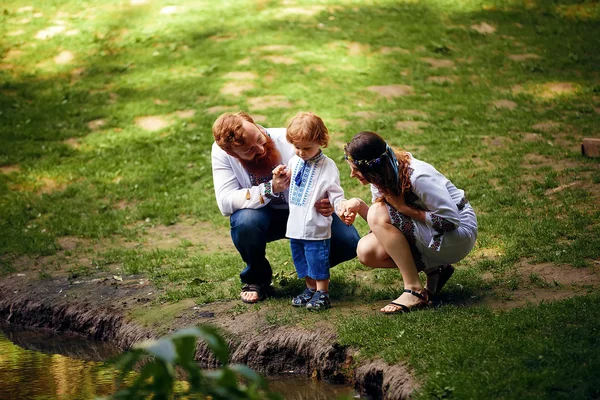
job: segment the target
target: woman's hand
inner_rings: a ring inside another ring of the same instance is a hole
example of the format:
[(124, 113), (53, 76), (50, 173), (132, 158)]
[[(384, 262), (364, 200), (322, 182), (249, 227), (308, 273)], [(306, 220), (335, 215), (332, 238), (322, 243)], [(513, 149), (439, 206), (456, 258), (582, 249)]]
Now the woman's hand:
[(385, 196), (385, 200), (393, 207), (398, 211), (403, 214), (413, 219), (417, 220), (421, 222), (425, 222), (425, 212), (421, 210), (411, 207), (406, 204), (405, 198), (403, 194), (398, 196), (390, 195)]
[(385, 200), (397, 210), (402, 213), (406, 215), (405, 211), (409, 208), (405, 200), (404, 195), (400, 194), (402, 195), (397, 196), (391, 195), (387, 195), (385, 196)]
[(291, 171), (287, 167), (286, 165), (279, 165), (273, 170), (272, 187), (273, 193), (279, 193), (283, 191), (289, 187), (291, 175)]

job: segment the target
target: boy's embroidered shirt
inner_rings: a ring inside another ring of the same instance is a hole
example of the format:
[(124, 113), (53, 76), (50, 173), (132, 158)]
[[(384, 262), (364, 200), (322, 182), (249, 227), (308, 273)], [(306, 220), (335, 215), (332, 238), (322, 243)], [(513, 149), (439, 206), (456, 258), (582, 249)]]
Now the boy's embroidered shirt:
[(288, 164), (291, 174), (291, 179), (289, 191), (289, 204), (290, 214), (288, 220), (286, 236), (289, 238), (309, 240), (319, 240), (331, 238), (331, 225), (332, 217), (325, 217), (318, 213), (314, 206), (317, 201), (326, 197), (329, 198), (331, 204), (335, 210), (344, 197), (343, 190), (340, 185), (339, 172), (335, 163), (322, 152), (306, 161), (294, 155)]

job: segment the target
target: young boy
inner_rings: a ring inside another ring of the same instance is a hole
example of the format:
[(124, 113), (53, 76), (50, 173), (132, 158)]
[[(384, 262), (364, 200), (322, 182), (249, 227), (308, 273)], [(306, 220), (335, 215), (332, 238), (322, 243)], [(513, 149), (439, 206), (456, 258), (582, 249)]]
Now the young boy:
[(289, 216), (286, 235), (290, 240), (293, 261), (299, 278), (305, 278), (306, 289), (292, 300), (292, 305), (297, 307), (304, 306), (310, 310), (322, 310), (331, 307), (328, 293), (330, 273), (329, 255), (332, 217), (326, 217), (316, 212), (314, 205), (317, 200), (328, 197), (335, 211), (344, 199), (344, 194), (340, 185), (339, 172), (335, 163), (321, 151), (321, 147), (326, 147), (329, 139), (328, 130), (320, 117), (310, 112), (300, 112), (292, 119), (287, 128), (286, 139), (295, 147), (295, 155), (290, 160), (287, 166), (281, 165), (275, 168), (274, 175), (286, 174), (290, 175), (289, 198)]

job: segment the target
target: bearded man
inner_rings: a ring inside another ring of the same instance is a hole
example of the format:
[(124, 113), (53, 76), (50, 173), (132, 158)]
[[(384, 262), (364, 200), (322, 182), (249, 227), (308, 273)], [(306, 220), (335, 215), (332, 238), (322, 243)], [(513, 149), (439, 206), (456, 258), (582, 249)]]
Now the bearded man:
[[(211, 158), (216, 199), (219, 209), (224, 216), (230, 216), (231, 238), (246, 265), (240, 274), (240, 278), (243, 285), (241, 295), (242, 302), (255, 303), (265, 299), (272, 279), (272, 268), (265, 255), (267, 243), (284, 238), (289, 213), (287, 193), (290, 178), (285, 174), (274, 176), (272, 172), (276, 166), (287, 163), (294, 154), (294, 147), (286, 141), (286, 128), (272, 128), (266, 129), (259, 125), (245, 112), (222, 114), (215, 122), (212, 129), (215, 141), (212, 147)], [(328, 199), (323, 199), (314, 204), (319, 214), (333, 217), (330, 256), (330, 266), (355, 258), (357, 245), (360, 238), (355, 228), (344, 224), (334, 212)]]

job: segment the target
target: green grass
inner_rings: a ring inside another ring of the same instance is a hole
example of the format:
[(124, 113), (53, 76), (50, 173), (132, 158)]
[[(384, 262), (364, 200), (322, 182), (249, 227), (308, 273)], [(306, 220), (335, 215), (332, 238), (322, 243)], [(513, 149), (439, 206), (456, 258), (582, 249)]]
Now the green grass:
[(505, 312), (500, 312), (481, 307), (461, 308), (449, 306), (396, 318), (374, 315), (346, 319), (339, 323), (340, 342), (360, 349), (361, 358), (380, 357), (389, 363), (407, 361), (417, 375), (425, 379), (415, 398), (445, 398), (468, 399), (496, 398), (501, 399), (528, 399), (597, 398), (600, 394), (600, 379), (596, 372), (600, 366), (600, 354), (594, 350), (598, 343), (600, 295), (573, 298), (565, 301), (526, 307)]
[[(194, 220), (220, 231), (229, 227), (215, 204), (210, 163), (211, 127), (222, 106), (264, 116), (264, 126), (282, 126), (299, 110), (311, 110), (322, 117), (335, 138), (325, 152), (338, 163), (345, 194), (369, 199), (369, 190), (350, 178), (340, 145), (361, 130), (373, 130), (433, 165), (464, 190), (478, 215), (479, 233), (475, 252), (460, 264), (443, 297), (459, 304), (475, 302), (489, 294), (508, 299), (518, 289), (558, 289), (557, 283), (536, 273), (520, 274), (516, 265), (523, 261), (591, 269), (600, 257), (599, 160), (583, 158), (578, 150), (582, 137), (598, 137), (600, 125), (600, 6), (597, 1), (423, 0), (298, 0), (292, 7), (270, 0), (203, 1), (177, 0), (134, 5), (127, 1), (51, 1), (35, 3), (10, 0), (0, 8), (0, 255), (0, 276), (21, 271), (23, 257), (57, 256), (59, 261), (85, 256), (89, 263), (70, 263), (66, 275), (79, 280), (99, 271), (119, 275), (142, 275), (159, 287), (159, 301), (204, 303), (238, 297), (241, 261), (235, 251), (211, 250), (183, 237), (173, 249), (154, 248), (145, 240), (150, 228)], [(361, 347), (366, 358), (379, 354), (378, 346), (385, 346), (384, 359), (393, 362), (405, 360), (424, 380), (423, 397), (490, 398), (556, 398), (571, 384), (574, 397), (598, 397), (598, 382), (587, 377), (598, 357), (589, 335), (598, 327), (597, 296), (501, 313), (483, 309), (448, 307), (395, 319), (371, 315), (346, 319), (338, 326), (348, 344), (358, 344), (365, 333), (363, 323), (381, 325)], [(396, 297), (403, 283), (396, 271), (370, 271), (355, 260), (333, 268), (332, 300), (367, 304)], [(300, 292), (302, 283), (295, 279), (287, 241), (267, 247), (281, 298)], [(270, 300), (269, 325), (303, 324), (300, 314), (281, 310), (284, 300)], [(252, 86), (238, 97), (219, 91), (231, 82), (230, 72), (253, 72)], [(391, 84), (411, 85), (414, 95), (387, 99), (366, 88)], [(143, 128), (138, 117), (159, 116), (166, 126), (154, 131)], [(426, 121), (420, 133), (395, 128), (398, 121)], [(65, 251), (58, 240), (68, 235), (82, 240), (82, 247)], [(61, 267), (56, 263), (37, 270), (38, 279), (49, 279)], [(35, 37), (49, 27), (64, 26), (63, 31), (43, 40)], [(576, 315), (587, 317), (558, 332), (558, 326)], [(482, 35), (472, 27), (485, 22), (496, 32)], [(262, 108), (267, 95), (289, 103)], [(474, 360), (487, 342), (490, 361)], [(64, 65), (54, 61), (63, 52), (71, 52), (72, 60)], [(452, 62), (451, 66), (431, 69), (430, 60)], [(548, 341), (556, 353), (532, 351)], [(269, 56), (289, 57), (294, 63), (273, 63)], [(175, 14), (160, 14), (164, 6), (177, 6)], [(528, 318), (540, 321), (533, 329), (524, 329)], [(557, 378), (562, 374), (580, 374), (581, 380)], [(499, 100), (513, 101), (516, 108), (503, 108)], [(510, 59), (525, 53), (539, 56), (523, 60)], [(581, 346), (589, 346), (588, 359), (579, 353)], [(314, 12), (289, 14), (291, 7)], [(363, 235), (369, 228), (359, 221), (358, 229)], [(377, 113), (366, 119), (358, 111)], [(524, 339), (510, 341), (499, 333)], [(452, 333), (452, 345), (443, 333)], [(138, 245), (123, 246), (125, 239)], [(338, 321), (336, 312), (326, 317)], [(473, 319), (483, 323), (471, 328)]]

